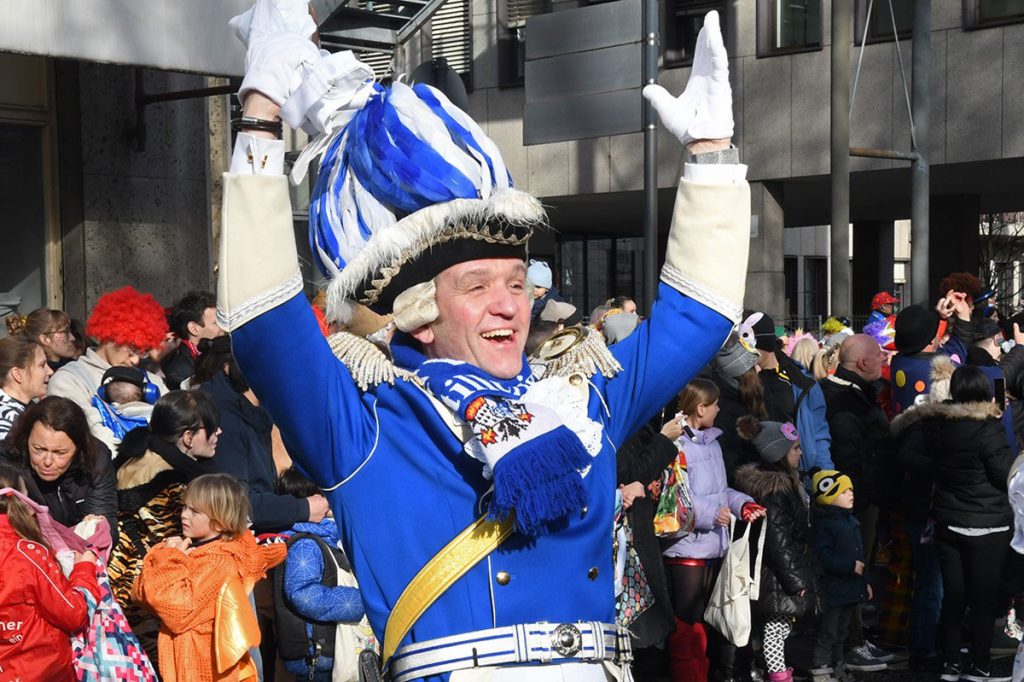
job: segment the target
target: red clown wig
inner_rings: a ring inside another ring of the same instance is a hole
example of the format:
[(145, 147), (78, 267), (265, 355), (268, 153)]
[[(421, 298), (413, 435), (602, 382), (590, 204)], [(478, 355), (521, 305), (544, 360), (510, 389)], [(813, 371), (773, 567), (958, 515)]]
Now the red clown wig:
[(86, 333), (101, 343), (110, 342), (122, 345), (134, 346), (137, 351), (145, 352), (160, 346), (169, 330), (167, 320), (162, 307), (152, 295), (141, 293), (129, 285), (120, 289), (104, 294), (97, 302), (91, 312), (86, 325)]

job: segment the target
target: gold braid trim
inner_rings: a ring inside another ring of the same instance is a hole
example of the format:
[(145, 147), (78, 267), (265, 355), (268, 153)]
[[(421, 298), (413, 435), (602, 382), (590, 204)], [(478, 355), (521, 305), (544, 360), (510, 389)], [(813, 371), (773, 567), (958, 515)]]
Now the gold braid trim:
[(530, 360), (543, 367), (542, 377), (546, 378), (556, 376), (568, 376), (579, 373), (589, 377), (599, 373), (610, 380), (624, 369), (607, 347), (601, 334), (586, 327), (570, 327), (555, 334), (542, 345)]
[(339, 332), (328, 337), (328, 343), (333, 353), (346, 367), (361, 390), (366, 391), (383, 383), (394, 384), (396, 378), (408, 380), (412, 376), (411, 372), (395, 366), (390, 356), (383, 348), (363, 337), (345, 332)]

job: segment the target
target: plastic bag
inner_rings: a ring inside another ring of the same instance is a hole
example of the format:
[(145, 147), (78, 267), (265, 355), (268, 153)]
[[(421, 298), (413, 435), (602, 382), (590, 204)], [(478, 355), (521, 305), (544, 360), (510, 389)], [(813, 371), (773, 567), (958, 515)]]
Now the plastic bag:
[(682, 537), (693, 530), (695, 523), (694, 508), (684, 454), (681, 450), (671, 465), (662, 473), (661, 490), (654, 518), (654, 532), (657, 537)]

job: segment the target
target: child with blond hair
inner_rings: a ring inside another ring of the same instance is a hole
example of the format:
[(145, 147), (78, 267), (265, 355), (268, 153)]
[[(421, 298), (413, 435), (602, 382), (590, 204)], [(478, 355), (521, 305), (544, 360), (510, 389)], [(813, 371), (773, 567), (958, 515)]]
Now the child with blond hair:
[(254, 679), (258, 671), (248, 651), (259, 644), (260, 634), (249, 598), (254, 584), (285, 558), (286, 549), (283, 544), (259, 545), (248, 528), (250, 505), (247, 490), (243, 484), (227, 474), (207, 474), (194, 479), (184, 491), (182, 517), (183, 537), (172, 537), (157, 545), (146, 556), (142, 570), (132, 592), (133, 598), (152, 610), (162, 620), (158, 643), (160, 673), (163, 680), (228, 681)]

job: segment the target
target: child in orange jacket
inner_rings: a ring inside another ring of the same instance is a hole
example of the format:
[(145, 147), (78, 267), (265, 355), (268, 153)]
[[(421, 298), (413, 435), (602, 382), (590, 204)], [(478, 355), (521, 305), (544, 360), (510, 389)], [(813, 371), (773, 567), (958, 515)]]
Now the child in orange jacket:
[(243, 484), (227, 474), (209, 474), (197, 478), (190, 483), (183, 496), (182, 525), (184, 538), (172, 537), (157, 545), (146, 555), (141, 572), (133, 588), (132, 597), (152, 610), (162, 622), (158, 637), (159, 671), (164, 682), (187, 681), (236, 681), (256, 678), (256, 669), (248, 651), (260, 643), (260, 634), (249, 598), (254, 583), (285, 558), (287, 548), (283, 544), (260, 546), (247, 528), (250, 506), (247, 492)]

